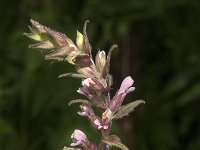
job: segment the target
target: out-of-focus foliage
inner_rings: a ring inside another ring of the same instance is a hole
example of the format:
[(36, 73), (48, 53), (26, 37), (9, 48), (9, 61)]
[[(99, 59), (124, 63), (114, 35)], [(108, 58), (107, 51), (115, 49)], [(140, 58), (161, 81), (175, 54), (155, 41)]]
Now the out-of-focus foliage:
[(144, 0), (57, 0), (0, 0), (0, 17), (1, 21), (0, 28), (0, 149), (5, 150), (50, 150), (61, 149), (70, 142), (69, 138), (74, 128), (78, 128), (87, 133), (88, 138), (96, 142), (98, 133), (95, 133), (84, 118), (81, 118), (76, 115), (76, 106), (68, 107), (67, 103), (72, 99), (81, 98), (76, 92), (80, 83), (78, 80), (72, 80), (69, 78), (57, 79), (58, 75), (63, 73), (72, 71), (72, 67), (64, 63), (51, 63), (43, 60), (44, 54), (27, 48), (27, 45), (32, 42), (22, 36), (22, 33), (28, 31), (27, 26), (31, 17), (43, 24), (65, 33), (74, 40), (76, 35), (76, 30), (80, 30), (85, 20), (90, 20), (88, 27), (88, 34), (95, 54), (99, 48), (108, 49), (113, 43), (117, 43), (119, 47), (113, 54), (111, 68), (114, 79), (114, 89), (116, 90), (123, 77), (130, 75), (135, 79), (136, 91), (125, 102), (143, 98), (146, 102), (145, 106), (139, 108), (130, 116), (117, 123), (121, 126), (114, 126), (116, 134), (123, 134), (122, 142), (131, 149), (142, 150), (196, 150), (200, 149), (200, 73), (200, 41), (200, 2), (197, 0), (155, 0), (150, 1)]

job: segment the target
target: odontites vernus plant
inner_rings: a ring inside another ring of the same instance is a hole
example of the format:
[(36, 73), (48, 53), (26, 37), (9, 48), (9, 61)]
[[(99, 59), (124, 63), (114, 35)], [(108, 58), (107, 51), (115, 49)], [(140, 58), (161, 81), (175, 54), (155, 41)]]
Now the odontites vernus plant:
[[(77, 32), (76, 42), (74, 42), (64, 34), (51, 29), (31, 19), (32, 26), (29, 25), (30, 33), (23, 33), (25, 35), (33, 40), (39, 42), (34, 44), (29, 45), (29, 48), (38, 49), (43, 49), (50, 50), (48, 54), (44, 55), (46, 60), (59, 61), (65, 61), (75, 66), (76, 72), (74, 73), (67, 73), (59, 75), (59, 78), (64, 77), (72, 77), (81, 79), (81, 87), (76, 91), (80, 94), (84, 95), (87, 99), (76, 99), (69, 102), (69, 105), (76, 103), (78, 103), (80, 107), (80, 111), (77, 112), (77, 114), (84, 117), (88, 119), (90, 124), (101, 134), (101, 140), (98, 145), (91, 142), (87, 137), (83, 131), (75, 129), (71, 136), (72, 142), (69, 147), (64, 147), (64, 150), (109, 150), (110, 147), (114, 146), (119, 148), (123, 150), (128, 150), (128, 148), (123, 144), (118, 136), (113, 134), (111, 129), (112, 123), (115, 120), (120, 119), (130, 114), (136, 107), (145, 102), (141, 100), (134, 101), (125, 105), (122, 105), (125, 98), (127, 94), (134, 91), (133, 83), (134, 83), (133, 79), (129, 76), (124, 79), (119, 89), (113, 97), (112, 97), (110, 93), (111, 87), (113, 83), (112, 77), (109, 72), (110, 68), (110, 60), (112, 51), (118, 46), (113, 45), (108, 52), (107, 56), (105, 51), (100, 51), (100, 49), (93, 60), (92, 53), (91, 54), (92, 48), (88, 39), (86, 29), (88, 21), (85, 22), (82, 33), (78, 31)], [(96, 111), (100, 111), (101, 115), (97, 115)]]

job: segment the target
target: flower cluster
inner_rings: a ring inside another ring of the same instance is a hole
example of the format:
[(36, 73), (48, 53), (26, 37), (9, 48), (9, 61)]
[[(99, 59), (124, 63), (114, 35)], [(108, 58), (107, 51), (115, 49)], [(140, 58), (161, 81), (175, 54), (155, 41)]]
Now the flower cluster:
[[(81, 116), (86, 117), (94, 128), (101, 133), (102, 139), (98, 147), (88, 140), (85, 134), (81, 131), (76, 129), (71, 136), (72, 140), (71, 147), (78, 147), (84, 150), (108, 150), (110, 146), (116, 146), (119, 148), (126, 150), (129, 148), (122, 144), (120, 138), (112, 134), (111, 129), (112, 121), (115, 119), (119, 119), (126, 116), (136, 108), (136, 107), (141, 104), (145, 102), (141, 100), (135, 101), (125, 105), (122, 104), (127, 94), (135, 90), (135, 87), (132, 86), (134, 82), (132, 78), (129, 76), (124, 79), (119, 89), (111, 99), (110, 92), (112, 84), (112, 76), (109, 74), (111, 54), (116, 45), (113, 45), (110, 49), (107, 56), (105, 51), (99, 51), (96, 55), (94, 60), (91, 53), (92, 49), (87, 36), (86, 29), (88, 21), (85, 22), (83, 29), (83, 33), (77, 32), (76, 44), (64, 34), (58, 32), (46, 27), (35, 21), (31, 19), (32, 27), (29, 27), (31, 33), (25, 33), (26, 36), (40, 43), (29, 45), (30, 48), (51, 49), (50, 53), (48, 53), (45, 57), (46, 60), (66, 61), (76, 67), (76, 73), (68, 73), (60, 75), (59, 77), (64, 77), (68, 76), (82, 79), (81, 80), (81, 87), (77, 91), (78, 93), (83, 95), (87, 97), (87, 100), (83, 99), (72, 100), (69, 104), (78, 103), (80, 104), (80, 111), (76, 113)], [(94, 106), (101, 113), (100, 117), (94, 110)], [(63, 149), (67, 150), (78, 149), (76, 148), (68, 148), (66, 147)]]

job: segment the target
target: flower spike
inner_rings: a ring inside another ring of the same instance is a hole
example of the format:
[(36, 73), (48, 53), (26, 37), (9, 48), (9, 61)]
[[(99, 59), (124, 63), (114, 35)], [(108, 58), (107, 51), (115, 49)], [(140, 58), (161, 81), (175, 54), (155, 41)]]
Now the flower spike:
[[(109, 150), (109, 147), (114, 146), (119, 148), (123, 150), (128, 150), (128, 148), (123, 144), (118, 136), (112, 134), (111, 127), (112, 123), (114, 119), (119, 119), (129, 115), (137, 106), (145, 102), (142, 100), (135, 101), (125, 105), (122, 104), (127, 94), (135, 90), (135, 87), (133, 87), (134, 80), (129, 76), (124, 79), (119, 89), (113, 98), (111, 98), (110, 93), (111, 87), (113, 83), (113, 79), (109, 72), (110, 70), (110, 66), (111, 54), (114, 49), (117, 48), (117, 45), (113, 45), (108, 52), (107, 56), (104, 50), (99, 50), (94, 60), (91, 53), (92, 49), (91, 45), (90, 45), (86, 30), (87, 30), (87, 25), (89, 21), (85, 21), (82, 33), (77, 31), (76, 41), (74, 42), (64, 34), (51, 29), (31, 19), (30, 21), (32, 25), (31, 27), (29, 26), (30, 33), (24, 33), (24, 35), (28, 37), (37, 42), (33, 44), (29, 45), (29, 48), (38, 49), (50, 50), (45, 56), (45, 60), (60, 61), (64, 61), (69, 63), (75, 66), (76, 72), (71, 73), (67, 73), (59, 75), (58, 78), (67, 77), (71, 77), (81, 79), (81, 87), (76, 91), (80, 94), (84, 95), (88, 99), (75, 99), (69, 102), (68, 105), (75, 104), (80, 104), (81, 111), (76, 112), (80, 116), (86, 117), (90, 122), (90, 123), (97, 131), (101, 133), (101, 140), (98, 147), (87, 139), (85, 133), (80, 130), (76, 129), (71, 136), (72, 140), (71, 147), (64, 147), (63, 150)], [(101, 116), (98, 115), (100, 112)]]

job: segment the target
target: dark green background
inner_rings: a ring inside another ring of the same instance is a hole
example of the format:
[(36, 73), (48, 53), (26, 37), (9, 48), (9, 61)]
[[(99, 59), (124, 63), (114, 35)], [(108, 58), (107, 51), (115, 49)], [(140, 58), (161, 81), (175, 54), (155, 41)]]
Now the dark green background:
[(136, 91), (127, 97), (125, 103), (138, 99), (144, 99), (146, 104), (140, 107), (128, 117), (114, 124), (113, 132), (121, 136), (123, 142), (132, 150), (200, 150), (200, 41), (200, 2), (197, 0), (76, 0), (1, 0), (0, 3), (0, 150), (58, 150), (70, 143), (70, 136), (73, 130), (77, 128), (83, 130), (91, 141), (98, 142), (99, 135), (89, 125), (88, 121), (84, 118), (79, 117), (76, 113), (79, 109), (77, 106), (68, 107), (67, 102), (70, 100), (81, 97), (75, 92), (81, 84), (79, 80), (69, 78), (57, 79), (57, 76), (62, 73), (74, 71), (74, 68), (65, 62), (53, 63), (44, 60), (44, 55), (39, 51), (28, 49), (28, 44), (33, 42), (22, 35), (23, 32), (28, 32), (28, 26), (30, 17), (45, 25), (64, 33), (69, 37), (75, 40), (77, 30), (81, 31), (85, 20), (90, 20), (88, 27), (88, 35), (93, 47), (93, 56), (99, 49), (103, 49), (107, 52), (110, 46), (115, 43), (120, 47), (114, 51), (111, 64), (111, 72), (114, 78), (113, 94), (119, 88), (120, 84), (124, 77), (131, 75), (135, 81)]

